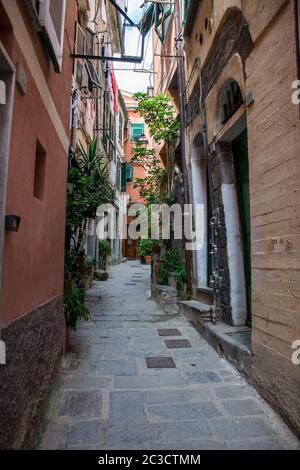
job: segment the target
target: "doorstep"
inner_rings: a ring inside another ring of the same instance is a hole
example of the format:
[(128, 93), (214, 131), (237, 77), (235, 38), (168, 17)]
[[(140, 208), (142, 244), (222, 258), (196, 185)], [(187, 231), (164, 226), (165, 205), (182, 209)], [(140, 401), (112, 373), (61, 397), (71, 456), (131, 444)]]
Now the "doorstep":
[(219, 321), (215, 325), (203, 318), (203, 310), (209, 311), (213, 306), (207, 304), (205, 310), (203, 303), (193, 301), (191, 302), (179, 301), (179, 311), (186, 316), (208, 342), (219, 354), (225, 358), (244, 376), (251, 381), (251, 367), (252, 363), (251, 340), (251, 329), (246, 326), (231, 326)]

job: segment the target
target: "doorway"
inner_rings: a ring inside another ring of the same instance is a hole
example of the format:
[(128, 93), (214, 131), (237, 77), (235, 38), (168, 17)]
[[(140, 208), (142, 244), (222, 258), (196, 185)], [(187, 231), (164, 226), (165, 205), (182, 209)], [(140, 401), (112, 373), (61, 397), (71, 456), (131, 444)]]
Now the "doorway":
[(234, 164), (239, 211), (243, 250), (244, 271), (245, 273), (247, 312), (247, 324), (251, 325), (251, 237), (250, 212), (249, 174), (248, 147), (247, 128), (232, 141), (232, 151)]

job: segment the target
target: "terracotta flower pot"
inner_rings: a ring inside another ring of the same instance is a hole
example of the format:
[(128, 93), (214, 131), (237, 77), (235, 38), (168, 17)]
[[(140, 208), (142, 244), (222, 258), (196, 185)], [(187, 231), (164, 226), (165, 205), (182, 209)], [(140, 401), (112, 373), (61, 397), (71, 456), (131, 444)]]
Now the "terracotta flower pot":
[(145, 256), (145, 261), (147, 265), (151, 265), (151, 261), (152, 257), (150, 256)]

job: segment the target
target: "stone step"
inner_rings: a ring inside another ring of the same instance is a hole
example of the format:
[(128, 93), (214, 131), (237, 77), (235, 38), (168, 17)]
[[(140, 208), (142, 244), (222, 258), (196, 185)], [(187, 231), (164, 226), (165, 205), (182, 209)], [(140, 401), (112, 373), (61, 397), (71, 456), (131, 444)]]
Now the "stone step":
[(184, 313), (188, 313), (188, 311), (191, 312), (200, 314), (202, 320), (205, 321), (211, 321), (211, 317), (212, 313), (214, 310), (214, 306), (197, 301), (193, 300), (189, 301), (179, 301), (179, 306), (180, 310)]

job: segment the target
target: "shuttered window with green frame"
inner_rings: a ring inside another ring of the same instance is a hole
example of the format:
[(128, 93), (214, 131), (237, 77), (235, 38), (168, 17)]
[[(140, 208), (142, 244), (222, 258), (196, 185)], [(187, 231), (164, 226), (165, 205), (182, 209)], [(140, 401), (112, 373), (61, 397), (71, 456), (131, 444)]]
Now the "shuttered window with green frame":
[(144, 123), (132, 123), (131, 126), (130, 134), (130, 138), (131, 142), (135, 142), (137, 139), (143, 135), (144, 135)]
[(126, 167), (126, 180), (127, 184), (128, 182), (132, 182), (133, 180), (133, 166), (127, 164)]
[(126, 177), (126, 169), (127, 165), (126, 162), (121, 164), (121, 192), (126, 192), (126, 182), (127, 184)]

